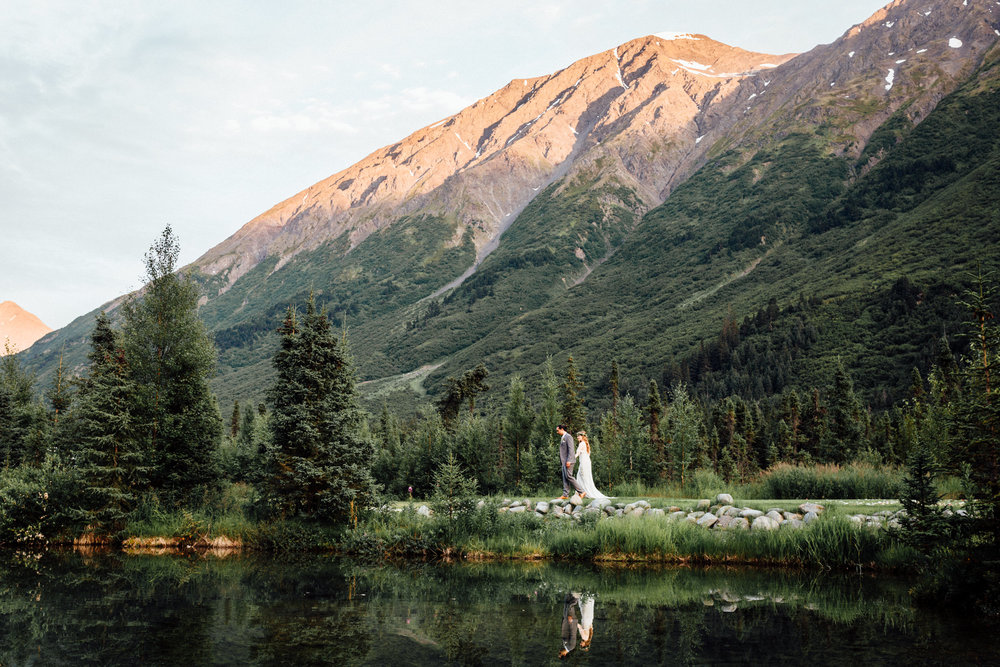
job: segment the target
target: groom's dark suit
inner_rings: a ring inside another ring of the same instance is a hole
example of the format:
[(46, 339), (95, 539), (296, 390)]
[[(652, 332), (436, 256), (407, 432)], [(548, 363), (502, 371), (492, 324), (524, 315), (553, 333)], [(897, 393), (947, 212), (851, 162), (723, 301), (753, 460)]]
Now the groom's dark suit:
[(572, 437), (568, 432), (564, 432), (561, 439), (559, 449), (564, 488), (564, 495), (569, 495), (571, 486), (578, 492), (584, 492), (583, 488), (573, 475), (572, 469), (576, 462), (575, 449), (575, 444)]

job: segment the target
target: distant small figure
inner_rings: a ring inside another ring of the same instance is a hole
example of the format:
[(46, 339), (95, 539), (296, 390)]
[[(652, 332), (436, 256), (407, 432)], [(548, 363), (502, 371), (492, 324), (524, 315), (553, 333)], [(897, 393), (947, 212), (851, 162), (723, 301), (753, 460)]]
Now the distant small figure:
[(414, 487), (410, 486), (408, 488), (408, 492), (410, 500), (412, 500), (413, 488)]

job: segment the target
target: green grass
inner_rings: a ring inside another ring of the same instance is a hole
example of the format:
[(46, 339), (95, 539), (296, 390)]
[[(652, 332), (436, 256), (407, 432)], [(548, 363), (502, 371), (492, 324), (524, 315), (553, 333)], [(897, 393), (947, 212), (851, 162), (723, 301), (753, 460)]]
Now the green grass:
[[(854, 568), (885, 569), (907, 568), (913, 564), (914, 553), (896, 541), (892, 532), (855, 525), (844, 516), (854, 508), (848, 504), (825, 513), (820, 519), (798, 529), (780, 529), (776, 531), (709, 530), (686, 521), (672, 520), (668, 517), (612, 518), (586, 514), (581, 521), (539, 518), (532, 513), (487, 515), (495, 511), (492, 505), (473, 513), (465, 524), (449, 524), (444, 518), (419, 516), (410, 509), (380, 514), (345, 539), (344, 550), (363, 555), (402, 556), (446, 554), (476, 559), (552, 559), (590, 562), (717, 563), (836, 569)], [(761, 508), (796, 506), (799, 501), (757, 501)]]

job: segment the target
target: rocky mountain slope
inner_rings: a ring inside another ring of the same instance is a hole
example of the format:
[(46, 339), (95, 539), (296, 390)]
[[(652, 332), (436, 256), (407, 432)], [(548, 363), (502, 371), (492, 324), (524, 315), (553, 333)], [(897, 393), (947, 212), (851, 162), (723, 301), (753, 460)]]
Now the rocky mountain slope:
[[(293, 196), (253, 220), (193, 264), (198, 270), (225, 278), (218, 290), (224, 291), (266, 257), (278, 257), (277, 269), (299, 252), (310, 250), (346, 234), (349, 249), (403, 217), (420, 213), (453, 217), (461, 224), (453, 243), (458, 243), (465, 228), (470, 230), (480, 259), (540, 189), (582, 160), (588, 163), (612, 154), (647, 206), (659, 204), (672, 185), (685, 176), (704, 150), (700, 145), (706, 117), (746, 79), (760, 76), (792, 57), (752, 53), (716, 42), (702, 35), (666, 35), (641, 38), (577, 62), (551, 76), (514, 80), (492, 95), (455, 114), (375, 152), (362, 161)], [(594, 150), (610, 140), (614, 148)]]
[[(956, 228), (936, 218), (943, 201), (960, 201), (963, 212), (990, 208), (992, 194), (968, 180), (991, 164), (995, 141), (990, 126), (1000, 5), (978, 0), (896, 0), (834, 42), (794, 57), (749, 53), (698, 35), (650, 35), (573, 64), (551, 76), (512, 81), (497, 93), (361, 161), (273, 207), (192, 264), (204, 290), (201, 312), (220, 349), (219, 399), (260, 398), (268, 381), (274, 329), (285, 308), (313, 293), (349, 331), (366, 391), (377, 399), (433, 389), (446, 377), (484, 361), (501, 378), (516, 372), (532, 377), (548, 355), (575, 354), (596, 383), (613, 356), (641, 389), (647, 378), (671, 379), (667, 369), (717, 332), (724, 318), (739, 319), (775, 303), (779, 310), (808, 296), (839, 304), (889, 288), (903, 275), (944, 278), (969, 263), (961, 244), (989, 249), (996, 220)], [(41, 341), (27, 356), (45, 370), (63, 340), (84, 344), (91, 316)], [(849, 353), (857, 361), (863, 354), (860, 342)]]
[(11, 350), (16, 351), (26, 350), (37, 340), (52, 330), (36, 316), (22, 308), (17, 304), (11, 301), (2, 301), (0, 305), (0, 356), (6, 354), (8, 343)]

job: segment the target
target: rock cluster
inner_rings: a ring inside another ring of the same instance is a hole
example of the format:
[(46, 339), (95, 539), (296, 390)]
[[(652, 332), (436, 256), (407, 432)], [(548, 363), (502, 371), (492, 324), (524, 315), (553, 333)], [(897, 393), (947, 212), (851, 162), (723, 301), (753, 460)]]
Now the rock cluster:
[(587, 502), (576, 495), (568, 499), (557, 499), (533, 503), (528, 500), (504, 500), (498, 510), (503, 513), (521, 513), (532, 512), (538, 517), (552, 519), (579, 520), (588, 515), (603, 517), (639, 518), (644, 516), (663, 517), (673, 521), (686, 521), (710, 529), (775, 530), (781, 528), (799, 528), (815, 520), (824, 510), (824, 506), (814, 503), (803, 503), (795, 513), (773, 507), (765, 511), (733, 505), (733, 498), (728, 494), (719, 494), (714, 501), (707, 499), (699, 500), (693, 508), (687, 510), (674, 506), (667, 508), (653, 508), (645, 499), (629, 503), (616, 503), (611, 499), (598, 499)]
[[(736, 506), (731, 495), (720, 493), (712, 500), (703, 498), (686, 510), (679, 507), (653, 508), (648, 501), (640, 500), (626, 504), (605, 498), (588, 501), (575, 495), (570, 498), (533, 502), (527, 499), (516, 500), (504, 499), (497, 510), (502, 513), (532, 513), (541, 518), (581, 521), (586, 516), (631, 518), (650, 517), (664, 517), (672, 521), (686, 521), (708, 529), (772, 530), (801, 528), (815, 520), (824, 512), (825, 507), (819, 503), (807, 502), (800, 504), (795, 512), (774, 508), (763, 510)], [(905, 510), (885, 510), (870, 514), (847, 515), (847, 519), (858, 525), (873, 528), (900, 528)], [(942, 511), (945, 517), (959, 517), (967, 514), (964, 509), (953, 510), (949, 508)], [(416, 509), (419, 515), (428, 516), (434, 514), (425, 504)], [(484, 507), (486, 503), (480, 499), (478, 507)]]

